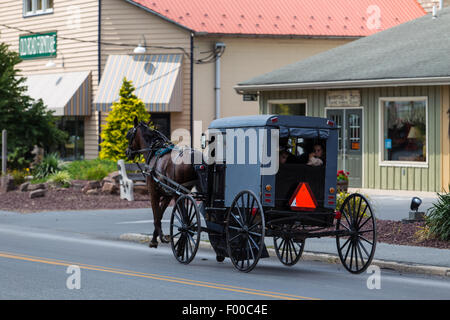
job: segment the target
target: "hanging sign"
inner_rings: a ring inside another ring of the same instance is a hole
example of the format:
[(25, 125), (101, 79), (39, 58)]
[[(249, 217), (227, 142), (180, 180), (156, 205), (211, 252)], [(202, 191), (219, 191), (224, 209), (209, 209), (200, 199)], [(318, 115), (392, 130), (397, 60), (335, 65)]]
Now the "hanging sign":
[(49, 33), (35, 34), (23, 36), (19, 36), (19, 54), (21, 59), (31, 59), (43, 57), (49, 57), (56, 56), (57, 34), (56, 32), (51, 32)]
[(360, 107), (361, 103), (361, 98), (359, 90), (343, 90), (339, 91), (327, 91), (327, 107)]

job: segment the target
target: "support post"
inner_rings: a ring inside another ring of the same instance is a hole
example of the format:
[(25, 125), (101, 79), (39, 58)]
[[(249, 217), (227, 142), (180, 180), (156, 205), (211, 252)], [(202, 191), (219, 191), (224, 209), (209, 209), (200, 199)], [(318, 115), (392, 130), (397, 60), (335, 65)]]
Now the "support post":
[(5, 130), (2, 130), (2, 175), (6, 175), (7, 165), (7, 130), (3, 129)]

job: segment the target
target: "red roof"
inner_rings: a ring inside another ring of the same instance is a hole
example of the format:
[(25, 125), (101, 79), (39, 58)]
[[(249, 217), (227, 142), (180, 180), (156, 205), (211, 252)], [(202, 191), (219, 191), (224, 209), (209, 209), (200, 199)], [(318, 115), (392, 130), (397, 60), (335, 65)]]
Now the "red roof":
[[(132, 3), (196, 33), (223, 34), (305, 36), (342, 37), (367, 36), (425, 15), (425, 11), (416, 0), (126, 0)], [(379, 29), (374, 28), (376, 12), (380, 12)]]

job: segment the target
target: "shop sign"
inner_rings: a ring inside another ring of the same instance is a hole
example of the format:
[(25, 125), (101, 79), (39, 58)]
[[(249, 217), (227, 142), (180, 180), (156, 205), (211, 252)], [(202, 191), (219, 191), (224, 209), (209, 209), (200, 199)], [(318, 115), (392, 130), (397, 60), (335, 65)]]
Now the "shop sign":
[(257, 94), (244, 94), (243, 97), (243, 101), (257, 101), (258, 99), (258, 98)]
[(361, 103), (361, 98), (359, 90), (344, 90), (340, 91), (327, 91), (327, 107), (360, 107)]
[(57, 32), (51, 32), (49, 33), (28, 35), (19, 37), (19, 54), (21, 59), (31, 59), (43, 57), (49, 57), (56, 56)]

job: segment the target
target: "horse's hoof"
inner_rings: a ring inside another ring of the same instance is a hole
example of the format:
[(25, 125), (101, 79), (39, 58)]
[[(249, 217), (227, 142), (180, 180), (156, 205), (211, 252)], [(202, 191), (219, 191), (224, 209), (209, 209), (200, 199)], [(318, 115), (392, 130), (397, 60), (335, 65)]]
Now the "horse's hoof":
[(216, 261), (219, 262), (223, 262), (225, 259), (225, 257), (220, 255), (217, 255), (216, 257)]
[(157, 248), (158, 246), (158, 242), (150, 242), (149, 245), (150, 248)]
[(169, 235), (165, 235), (161, 237), (160, 238), (161, 242), (164, 243), (170, 243), (171, 237)]

